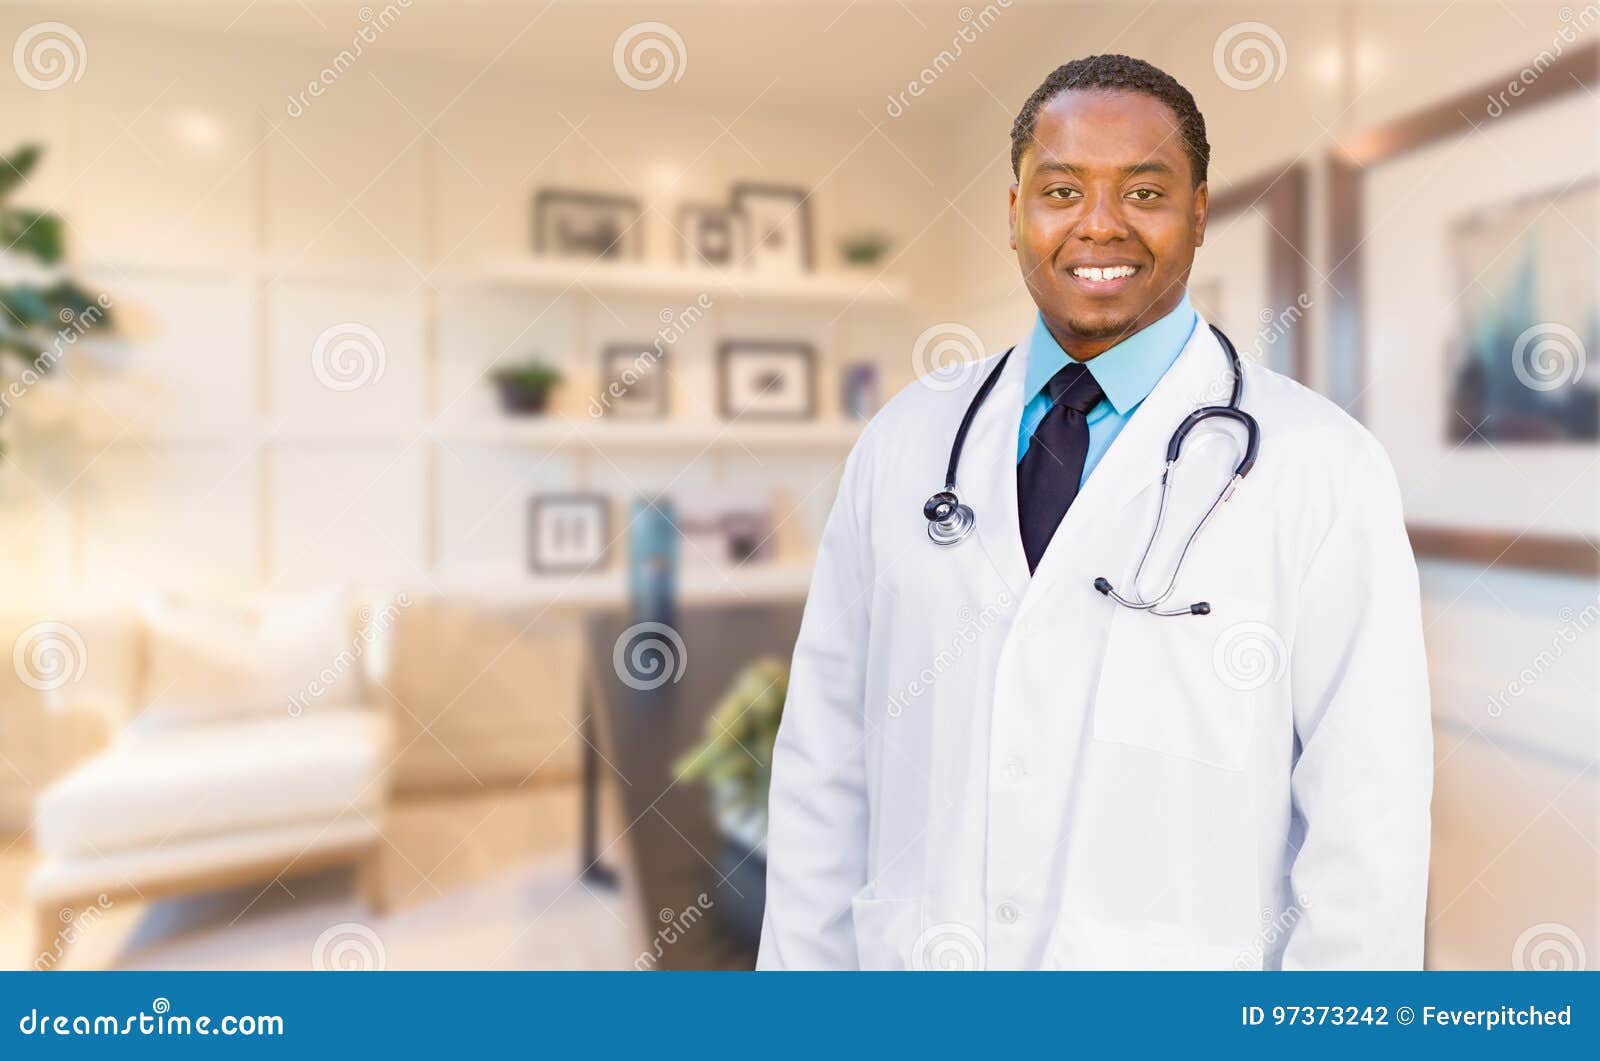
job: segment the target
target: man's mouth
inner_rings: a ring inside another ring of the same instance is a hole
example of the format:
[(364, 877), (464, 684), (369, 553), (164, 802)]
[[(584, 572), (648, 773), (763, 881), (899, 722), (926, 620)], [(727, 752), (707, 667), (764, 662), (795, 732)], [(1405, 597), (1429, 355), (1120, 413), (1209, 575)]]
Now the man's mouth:
[(1123, 288), (1139, 270), (1139, 266), (1127, 264), (1104, 266), (1078, 266), (1070, 269), (1069, 273), (1080, 289), (1093, 294), (1112, 294)]

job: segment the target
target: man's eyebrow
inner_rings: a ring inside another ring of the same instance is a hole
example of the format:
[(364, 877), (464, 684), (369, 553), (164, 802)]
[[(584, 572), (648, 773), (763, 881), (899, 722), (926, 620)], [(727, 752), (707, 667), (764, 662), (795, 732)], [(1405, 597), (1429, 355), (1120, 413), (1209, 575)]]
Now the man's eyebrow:
[[(1121, 167), (1118, 172), (1121, 177), (1125, 178), (1139, 174), (1147, 173), (1170, 176), (1174, 175), (1176, 171), (1166, 163), (1158, 160), (1147, 160)], [(1036, 168), (1039, 173), (1062, 173), (1070, 175), (1080, 175), (1086, 172), (1085, 168), (1069, 162), (1055, 159), (1047, 159), (1039, 162)]]

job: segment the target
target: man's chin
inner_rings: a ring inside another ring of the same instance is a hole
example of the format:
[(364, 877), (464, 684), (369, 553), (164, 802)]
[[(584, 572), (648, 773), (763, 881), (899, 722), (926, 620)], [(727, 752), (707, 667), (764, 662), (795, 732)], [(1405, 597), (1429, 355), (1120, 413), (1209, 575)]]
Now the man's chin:
[(1064, 322), (1073, 334), (1084, 340), (1099, 340), (1118, 337), (1131, 333), (1136, 327), (1137, 316), (1132, 314), (1118, 314), (1116, 315), (1099, 315), (1083, 317), (1067, 315)]

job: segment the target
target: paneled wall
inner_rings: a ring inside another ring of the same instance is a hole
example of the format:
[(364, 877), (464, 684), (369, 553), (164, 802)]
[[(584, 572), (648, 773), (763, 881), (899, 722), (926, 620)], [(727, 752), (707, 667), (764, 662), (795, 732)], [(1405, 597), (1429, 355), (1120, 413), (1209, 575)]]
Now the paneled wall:
[[(227, 592), (324, 586), (334, 580), (444, 592), (503, 588), (526, 575), (526, 501), (538, 491), (603, 490), (621, 507), (636, 495), (717, 485), (758, 491), (770, 499), (786, 561), (802, 571), (828, 508), (852, 431), (839, 421), (842, 365), (878, 361), (885, 395), (911, 379), (910, 341), (923, 327), (916, 280), (939, 267), (930, 255), (909, 252), (894, 265), (895, 295), (858, 273), (870, 297), (764, 298), (720, 287), (709, 313), (669, 351), (671, 421), (684, 432), (669, 446), (523, 433), (500, 419), (487, 371), (535, 353), (567, 372), (552, 412), (585, 426), (605, 342), (653, 340), (663, 317), (696, 301), (692, 289), (630, 291), (587, 282), (580, 269), (562, 284), (507, 280), (531, 253), (533, 193), (543, 186), (627, 194), (641, 199), (647, 262), (670, 268), (679, 260), (678, 204), (725, 201), (736, 180), (808, 186), (819, 269), (839, 273), (838, 236), (870, 224), (908, 252), (940, 205), (928, 195), (866, 196), (887, 168), (935, 164), (938, 146), (907, 128), (879, 137), (855, 114), (788, 109), (745, 97), (687, 107), (619, 84), (554, 92), (521, 69), (425, 63), (375, 51), (294, 117), (286, 95), (328, 63), (329, 55), (235, 35), (164, 30), (98, 13), (72, 19), (87, 45), (85, 77), (60, 91), (40, 92), (0, 78), (7, 151), (27, 141), (46, 146), (44, 163), (18, 199), (65, 215), (76, 273), (112, 298), (119, 336), (70, 350), (58, 377), (39, 385), (5, 417), (7, 460), (0, 468), (0, 546), (8, 556), (1, 609), (16, 624), (116, 604), (150, 588)], [(713, 365), (722, 338), (802, 339), (818, 349), (820, 425), (780, 429), (772, 446), (746, 435), (718, 438)], [(92, 745), (99, 727), (48, 719), (30, 691), (8, 681), (0, 691), (0, 757), (0, 819), (24, 822), (30, 793)], [(312, 362), (319, 335), (352, 322), (370, 330), (382, 347), (382, 375), (353, 390), (326, 387)], [(36, 18), (16, 11), (0, 18), (0, 38), (11, 40)]]
[[(69, 422), (42, 424), (18, 403), (0, 534), (37, 559), (18, 574), (17, 597), (50, 599), (65, 591), (99, 595), (155, 585), (222, 588), (316, 584), (333, 575), (399, 579), (504, 579), (524, 571), (524, 502), (534, 491), (598, 488), (626, 497), (675, 485), (754, 483), (772, 492), (802, 543), (820, 527), (846, 447), (838, 442), (770, 454), (743, 443), (646, 457), (578, 444), (551, 449), (480, 430), (496, 413), (488, 369), (537, 352), (569, 375), (555, 412), (581, 417), (598, 383), (598, 349), (609, 341), (648, 340), (685, 298), (591, 289), (577, 273), (570, 285), (520, 286), (495, 280), (494, 267), (529, 255), (533, 190), (554, 185), (635, 195), (648, 205), (643, 224), (649, 260), (676, 262), (678, 203), (723, 200), (736, 179), (814, 186), (812, 210), (822, 268), (838, 270), (837, 234), (862, 220), (853, 186), (903, 152), (927, 153), (903, 134), (895, 144), (835, 122), (756, 110), (725, 130), (750, 100), (729, 101), (729, 113), (674, 106), (615, 85), (611, 95), (556, 99), (519, 85), (514, 71), (438, 70), (371, 57), (295, 118), (286, 114), (285, 71), (317, 69), (326, 57), (211, 37), (189, 41), (109, 21), (77, 26), (89, 42), (93, 73), (66, 93), (0, 88), (14, 144), (32, 138), (48, 146), (43, 172), (24, 197), (65, 213), (81, 274), (112, 296), (125, 337), (70, 356)], [(723, 337), (808, 340), (819, 349), (821, 415), (837, 418), (843, 363), (880, 360), (886, 393), (910, 378), (909, 339), (921, 330), (914, 307), (880, 299), (785, 306), (728, 292), (671, 352), (673, 419), (715, 421), (714, 349)], [(351, 391), (325, 387), (311, 362), (319, 335), (350, 321), (370, 329), (382, 347), (382, 377)], [(906, 198), (870, 220), (909, 243), (929, 206)]]

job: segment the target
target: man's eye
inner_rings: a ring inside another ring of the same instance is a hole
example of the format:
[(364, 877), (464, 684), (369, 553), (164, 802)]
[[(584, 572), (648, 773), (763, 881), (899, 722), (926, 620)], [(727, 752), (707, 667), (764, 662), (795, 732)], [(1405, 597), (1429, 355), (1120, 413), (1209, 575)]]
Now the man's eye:
[(1080, 194), (1076, 189), (1068, 188), (1057, 188), (1049, 190), (1045, 193), (1047, 197), (1059, 199), (1065, 199), (1076, 196)]
[(1160, 193), (1149, 188), (1136, 189), (1129, 193), (1131, 197), (1136, 198), (1136, 201), (1147, 202), (1160, 197)]

